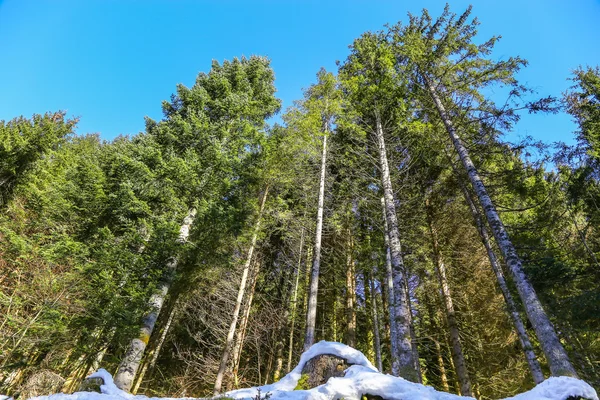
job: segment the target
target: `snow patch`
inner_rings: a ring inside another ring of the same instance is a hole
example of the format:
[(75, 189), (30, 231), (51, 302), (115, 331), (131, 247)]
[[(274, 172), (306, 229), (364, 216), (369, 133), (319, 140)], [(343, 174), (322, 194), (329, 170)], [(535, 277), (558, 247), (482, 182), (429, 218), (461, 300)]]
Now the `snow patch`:
[[(253, 400), (260, 390), (261, 396), (270, 393), (270, 400), (336, 400), (342, 398), (346, 400), (360, 400), (363, 394), (378, 395), (387, 400), (442, 400), (473, 399), (438, 391), (428, 386), (410, 382), (402, 378), (380, 373), (361, 352), (341, 343), (321, 341), (302, 354), (299, 364), (281, 380), (273, 384), (227, 392), (221, 396), (240, 400)], [(504, 400), (564, 400), (569, 397), (581, 397), (591, 400), (599, 400), (595, 390), (588, 384), (578, 379), (566, 377), (551, 377), (529, 391)], [(347, 369), (344, 377), (330, 378), (325, 384), (309, 390), (294, 390), (301, 376), (302, 369), (309, 360), (320, 355), (332, 355), (345, 359), (352, 366)], [(102, 378), (104, 382), (100, 389), (103, 393), (77, 392), (70, 395), (58, 394), (33, 398), (40, 400), (159, 400), (159, 398), (149, 398), (145, 396), (129, 394), (117, 388), (111, 376), (104, 368), (89, 376)], [(161, 398), (161, 400), (174, 400), (169, 398)]]

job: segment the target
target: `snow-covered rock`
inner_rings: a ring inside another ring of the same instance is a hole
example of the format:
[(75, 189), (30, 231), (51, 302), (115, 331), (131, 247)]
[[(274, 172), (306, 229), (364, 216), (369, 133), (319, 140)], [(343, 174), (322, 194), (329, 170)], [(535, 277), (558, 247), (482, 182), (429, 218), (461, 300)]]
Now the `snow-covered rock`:
[[(253, 400), (259, 392), (263, 395), (270, 393), (270, 400), (334, 400), (342, 398), (346, 400), (360, 400), (363, 394), (377, 395), (387, 400), (448, 400), (469, 398), (437, 391), (431, 387), (410, 382), (398, 377), (380, 373), (361, 352), (341, 343), (320, 341), (301, 356), (300, 362), (292, 371), (279, 381), (273, 384), (227, 392), (222, 396), (242, 400)], [(574, 378), (564, 377), (553, 377), (546, 380), (531, 390), (505, 400), (564, 400), (570, 397), (580, 397), (591, 400), (599, 400), (596, 391), (585, 382)], [(300, 378), (303, 367), (312, 358), (324, 354), (333, 355), (347, 360), (352, 366), (347, 369), (344, 377), (330, 378), (325, 384), (309, 390), (294, 390)], [(117, 388), (111, 376), (107, 371), (101, 369), (89, 377), (100, 377), (105, 381), (101, 388), (101, 393), (77, 392), (70, 395), (58, 394), (35, 398), (41, 400), (159, 400), (154, 398), (126, 393)]]

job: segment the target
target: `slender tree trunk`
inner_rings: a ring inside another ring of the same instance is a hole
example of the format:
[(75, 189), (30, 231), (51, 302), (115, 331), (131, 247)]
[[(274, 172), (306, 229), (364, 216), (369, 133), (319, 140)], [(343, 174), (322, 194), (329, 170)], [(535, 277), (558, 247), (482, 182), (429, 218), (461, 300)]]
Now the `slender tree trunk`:
[(356, 347), (356, 321), (355, 298), (354, 282), (355, 278), (353, 253), (353, 245), (350, 231), (348, 231), (346, 270), (346, 330), (347, 344), (351, 347)]
[[(456, 369), (461, 388), (461, 394), (464, 396), (472, 396), (472, 391), (471, 384), (466, 365), (458, 328), (455, 312), (446, 274), (445, 265), (441, 255), (438, 243), (436, 230), (433, 226), (432, 217), (428, 211), (428, 222), (433, 249), (434, 260), (434, 264), (440, 283), (444, 305), (445, 305), (451, 345), (452, 355)], [(429, 208), (429, 204), (425, 207)]]
[(443, 354), (441, 346), (437, 337), (440, 331), (437, 323), (435, 318), (435, 314), (432, 303), (431, 297), (428, 290), (424, 290), (424, 303), (427, 311), (432, 333), (436, 335), (436, 337), (432, 337), (430, 338), (434, 343), (436, 351), (436, 356), (442, 387), (446, 392), (450, 391), (448, 382), (447, 373), (445, 367)]
[(404, 284), (405, 269), (402, 257), (397, 218), (395, 208), (395, 200), (391, 182), (384, 137), (380, 116), (376, 114), (376, 134), (379, 153), (386, 220), (387, 222), (391, 263), (393, 272), (393, 288), (394, 296), (389, 300), (394, 302), (394, 318), (396, 326), (396, 340), (398, 353), (394, 361), (398, 364), (392, 367), (392, 371), (397, 371), (398, 375), (410, 381), (419, 382), (419, 374), (415, 367), (415, 363), (410, 330), (410, 311), (408, 305), (408, 299)]
[(250, 291), (249, 292), (244, 307), (239, 329), (237, 331), (235, 345), (233, 350), (232, 363), (232, 367), (233, 383), (236, 389), (239, 387), (239, 367), (243, 346), (244, 345), (248, 322), (256, 286), (260, 269), (261, 261), (256, 259), (253, 273), (251, 279)]
[(295, 324), (297, 309), (297, 300), (299, 281), (301, 264), (302, 260), (302, 254), (304, 243), (304, 228), (302, 228), (300, 242), (300, 246), (298, 256), (298, 260), (295, 281), (292, 300), (291, 309), (291, 319), (288, 350), (287, 372), (291, 372), (292, 359), (293, 355), (294, 333)]
[(461, 188), (466, 201), (470, 209), (489, 258), (491, 266), (496, 276), (498, 284), (505, 300), (507, 306), (507, 310), (511, 318), (516, 331), (533, 379), (536, 384), (540, 383), (545, 379), (539, 363), (536, 357), (531, 343), (525, 327), (517, 309), (515, 302), (510, 292), (500, 264), (491, 246), (491, 242), (489, 234), (481, 216), (466, 187), (460, 183)]
[(381, 372), (383, 371), (382, 363), (381, 346), (380, 336), (379, 321), (377, 303), (377, 298), (376, 287), (374, 278), (368, 279), (367, 273), (365, 276), (365, 285), (369, 287), (371, 307), (371, 313), (374, 336), (374, 345), (375, 359), (378, 370)]
[(250, 245), (244, 266), (241, 279), (236, 302), (234, 309), (231, 323), (225, 343), (221, 360), (214, 387), (214, 396), (218, 395), (221, 390), (223, 380), (234, 339), (238, 320), (243, 299), (246, 289), (246, 284), (250, 267), (252, 260), (259, 232), (263, 214), (269, 190), (268, 184), (263, 193)]
[(334, 274), (333, 281), (334, 279), (333, 290), (333, 307), (332, 305), (333, 310), (332, 315), (333, 319), (332, 323), (333, 337), (332, 341), (337, 342), (338, 340), (337, 336), (338, 328), (337, 317), (338, 309), (337, 302), (338, 294), (337, 285), (335, 281), (335, 276)]
[[(275, 370), (273, 374), (273, 382), (279, 381), (283, 367), (283, 348), (284, 346), (283, 339), (284, 341), (283, 332), (279, 332), (276, 347), (276, 355)], [(283, 329), (280, 330), (283, 331)]]
[[(150, 337), (154, 329), (159, 314), (171, 285), (174, 273), (178, 263), (177, 258), (172, 258), (169, 263), (166, 276), (159, 285), (157, 292), (151, 296), (149, 303), (151, 311), (144, 317), (139, 337), (132, 340), (114, 378), (114, 382), (116, 386), (125, 391), (129, 391), (131, 387)], [(192, 209), (185, 218), (183, 223), (180, 228), (180, 234), (178, 239), (178, 243), (182, 244), (186, 242), (189, 236), (190, 229), (196, 214), (196, 210)]]
[(416, 335), (414, 327), (412, 309), (412, 303), (410, 295), (410, 290), (409, 286), (408, 273), (404, 274), (404, 280), (405, 292), (407, 295), (407, 302), (409, 310), (409, 315), (410, 331), (412, 351), (413, 353), (414, 367), (417, 372), (418, 379), (417, 383), (422, 383), (422, 377), (420, 365), (419, 360), (417, 342)]
[(388, 231), (389, 233), (385, 202), (385, 198), (381, 197), (381, 201), (383, 209), (384, 229), (384, 237), (386, 249), (386, 283), (388, 297), (389, 321), (390, 343), (392, 374), (398, 377), (400, 361), (398, 358), (399, 351), (398, 346), (399, 344), (397, 335), (398, 329), (397, 330), (396, 309), (394, 302), (394, 277), (391, 260), (391, 255)]
[(143, 380), (145, 375), (148, 370), (153, 370), (160, 354), (163, 345), (173, 320), (176, 313), (176, 303), (169, 314), (169, 316), (156, 346), (152, 351), (148, 353), (149, 360), (145, 361), (138, 375), (131, 391), (132, 394), (136, 394)]
[(529, 319), (536, 333), (553, 375), (577, 377), (577, 374), (570, 361), (568, 356), (557, 335), (551, 322), (545, 312), (532, 285), (528, 280), (523, 269), (522, 263), (513, 245), (494, 205), (468, 153), (467, 149), (458, 135), (448, 114), (435, 88), (425, 75), (422, 75), (426, 82), (427, 88), (455, 148), (466, 171), (483, 209), (494, 236), (512, 276)]
[(442, 387), (444, 391), (449, 392), (449, 386), (446, 373), (443, 357), (440, 344), (439, 341), (435, 340), (434, 343), (436, 349), (436, 353), (438, 365)]
[(276, 335), (276, 347), (275, 368), (273, 374), (273, 382), (279, 381), (283, 367), (283, 352), (285, 345), (285, 330), (288, 324), (290, 316), (290, 309), (289, 304), (292, 302), (293, 291), (292, 290), (291, 277), (292, 271), (282, 274), (282, 280), (279, 287), (285, 287), (284, 293), (277, 296), (283, 299), (288, 305), (285, 309), (283, 317), (277, 327), (275, 337)]
[(328, 132), (326, 129), (323, 140), (320, 181), (316, 229), (312, 268), (310, 279), (310, 286), (306, 319), (306, 330), (304, 344), (304, 351), (306, 351), (314, 344), (315, 338), (316, 317), (317, 309), (317, 301), (319, 278), (321, 251), (321, 244), (323, 220), (324, 199), (327, 152), (327, 138)]

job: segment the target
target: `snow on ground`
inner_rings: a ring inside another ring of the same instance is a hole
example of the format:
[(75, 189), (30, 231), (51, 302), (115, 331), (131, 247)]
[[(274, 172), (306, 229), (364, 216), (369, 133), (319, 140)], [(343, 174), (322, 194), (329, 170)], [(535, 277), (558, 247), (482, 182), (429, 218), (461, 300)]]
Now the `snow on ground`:
[[(380, 373), (361, 352), (341, 343), (320, 341), (301, 356), (299, 364), (287, 375), (278, 382), (268, 385), (226, 392), (223, 396), (240, 400), (250, 400), (255, 399), (260, 389), (261, 396), (270, 393), (270, 400), (336, 400), (342, 398), (346, 400), (360, 400), (363, 394), (379, 395), (387, 400), (437, 400), (470, 399), (468, 398), (437, 391), (431, 387), (410, 382), (398, 377)], [(599, 400), (595, 390), (589, 385), (581, 380), (565, 377), (551, 377), (531, 390), (505, 400), (564, 400), (570, 396), (581, 397), (591, 400)], [(333, 355), (347, 360), (352, 366), (347, 369), (344, 377), (330, 378), (325, 384), (310, 390), (294, 390), (300, 378), (303, 367), (311, 358), (324, 354)], [(159, 400), (139, 395), (135, 396), (122, 391), (115, 386), (111, 375), (106, 371), (101, 369), (89, 377), (101, 377), (105, 383), (101, 388), (102, 393), (78, 392), (70, 395), (59, 394), (34, 398), (40, 400)], [(162, 400), (172, 400), (163, 397)]]

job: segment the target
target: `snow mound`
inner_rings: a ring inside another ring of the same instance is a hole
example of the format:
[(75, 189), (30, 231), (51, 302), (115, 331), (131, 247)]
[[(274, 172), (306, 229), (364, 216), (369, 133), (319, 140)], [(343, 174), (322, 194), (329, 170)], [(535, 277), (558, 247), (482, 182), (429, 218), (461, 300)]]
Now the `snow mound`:
[[(352, 400), (360, 400), (363, 394), (378, 395), (387, 400), (436, 400), (473, 399), (437, 391), (431, 387), (410, 382), (402, 378), (380, 373), (360, 351), (340, 343), (320, 341), (301, 356), (300, 362), (292, 371), (279, 381), (273, 384), (227, 392), (221, 396), (241, 400), (254, 400), (259, 392), (263, 395), (270, 393), (270, 400), (335, 400), (339, 399)], [(529, 391), (504, 400), (564, 400), (571, 396), (594, 400), (599, 400), (595, 390), (588, 384), (578, 379), (566, 377), (551, 377)], [(347, 369), (344, 377), (330, 378), (325, 384), (309, 390), (294, 390), (300, 378), (303, 367), (309, 360), (320, 355), (333, 355), (347, 360), (352, 366)], [(102, 378), (105, 384), (101, 386), (101, 393), (77, 392), (70, 395), (60, 394), (37, 397), (38, 400), (156, 400), (160, 399), (126, 393), (117, 388), (111, 375), (103, 368), (90, 376)], [(166, 397), (161, 400), (171, 400)]]

